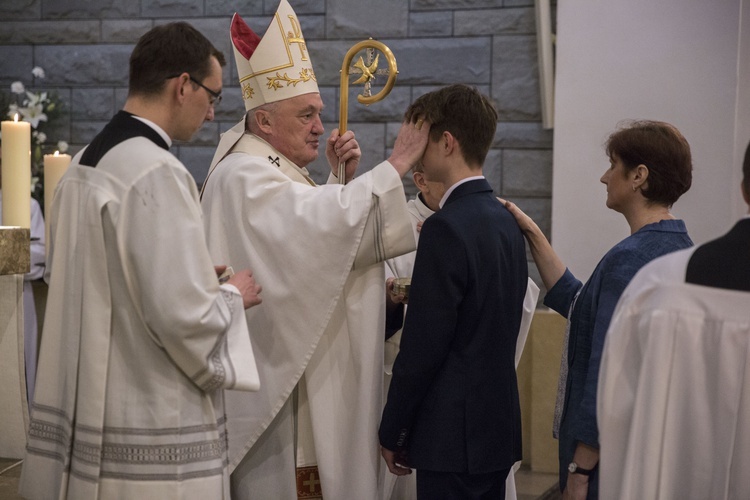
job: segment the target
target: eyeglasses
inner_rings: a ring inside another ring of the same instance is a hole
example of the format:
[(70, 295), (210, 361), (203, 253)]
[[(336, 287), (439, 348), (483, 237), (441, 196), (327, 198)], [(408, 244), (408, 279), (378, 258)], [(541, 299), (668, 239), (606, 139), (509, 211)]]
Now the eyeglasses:
[[(192, 75), (188, 74), (190, 80), (205, 90), (210, 96), (210, 105), (215, 107), (219, 105), (222, 101), (222, 97), (221, 92), (217, 92), (207, 87), (195, 78)], [(176, 75), (165, 78), (168, 80), (182, 75)]]
[(221, 103), (222, 97), (221, 92), (217, 92), (207, 87), (200, 82), (191, 75), (189, 75), (190, 80), (208, 92), (211, 97), (210, 102), (211, 106), (217, 106)]

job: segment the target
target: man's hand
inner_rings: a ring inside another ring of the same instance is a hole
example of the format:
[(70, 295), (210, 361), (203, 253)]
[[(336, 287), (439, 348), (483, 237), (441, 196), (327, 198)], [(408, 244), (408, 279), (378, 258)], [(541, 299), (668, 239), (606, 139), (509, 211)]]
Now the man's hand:
[(389, 161), (396, 169), (402, 178), (419, 160), (420, 161), (425, 151), (427, 145), (430, 127), (430, 123), (425, 121), (421, 118), (414, 116), (412, 120), (403, 122), (395, 142)]
[(395, 278), (391, 277), (386, 279), (386, 292), (388, 297), (393, 304), (400, 304), (398, 303), (408, 304), (408, 300), (404, 293), (396, 293), (394, 290), (394, 282)]
[(361, 151), (353, 131), (348, 130), (340, 137), (338, 129), (333, 129), (326, 144), (326, 156), (333, 173), (337, 176), (339, 163), (345, 163), (346, 181), (348, 183), (353, 178), (361, 158)]
[(259, 295), (262, 291), (262, 287), (256, 283), (251, 271), (248, 269), (244, 269), (234, 274), (226, 283), (235, 286), (239, 291), (242, 296), (244, 309), (246, 309), (259, 304), (263, 301)]
[(398, 476), (408, 475), (412, 473), (412, 471), (407, 464), (406, 455), (405, 451), (395, 452), (387, 449), (381, 446), (381, 453), (387, 465), (390, 472)]

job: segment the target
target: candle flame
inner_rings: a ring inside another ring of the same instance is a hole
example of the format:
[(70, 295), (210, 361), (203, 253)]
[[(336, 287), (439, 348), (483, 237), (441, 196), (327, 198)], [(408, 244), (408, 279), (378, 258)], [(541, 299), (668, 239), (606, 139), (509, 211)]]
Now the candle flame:
[(58, 157), (59, 156), (59, 152), (57, 149), (54, 154), (55, 157)]
[(14, 116), (14, 122), (18, 122), (18, 113), (15, 113)]

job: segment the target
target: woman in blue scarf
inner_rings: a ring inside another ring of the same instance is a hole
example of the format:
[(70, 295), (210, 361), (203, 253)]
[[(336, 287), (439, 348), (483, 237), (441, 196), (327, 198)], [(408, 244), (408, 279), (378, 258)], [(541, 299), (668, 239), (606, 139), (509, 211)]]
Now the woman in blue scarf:
[(612, 248), (601, 260), (585, 285), (578, 281), (561, 261), (537, 225), (513, 203), (505, 202), (507, 208), (514, 214), (529, 243), (532, 254), (547, 290), (544, 303), (568, 319), (555, 415), (554, 430), (559, 440), (560, 486), (564, 499), (598, 499), (598, 477), (599, 439), (596, 418), (596, 398), (599, 367), (605, 338), (617, 301), (627, 285), (639, 269), (654, 258), (693, 245), (683, 221), (676, 219), (670, 212), (671, 205), (691, 186), (692, 166), (690, 147), (682, 134), (673, 126), (665, 122), (642, 121), (633, 123), (612, 133), (606, 143), (606, 152), (611, 164), (600, 180), (607, 186), (607, 207), (622, 214), (630, 225), (631, 234)]

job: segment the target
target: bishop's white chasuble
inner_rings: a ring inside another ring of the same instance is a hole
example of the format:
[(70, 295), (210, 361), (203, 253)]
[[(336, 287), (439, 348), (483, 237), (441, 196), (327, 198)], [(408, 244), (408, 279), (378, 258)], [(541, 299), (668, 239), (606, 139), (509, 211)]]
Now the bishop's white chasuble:
[[(209, 245), (213, 257), (237, 268), (250, 267), (262, 288), (263, 304), (246, 311), (263, 390), (253, 395), (231, 391), (226, 392), (231, 464), (233, 498), (297, 499), (295, 472), (300, 441), (313, 443), (324, 499), (381, 499), (386, 467), (380, 456), (377, 431), (382, 408), (383, 354), (385, 319), (384, 260), (415, 249), (401, 178), (387, 161), (345, 185), (312, 186), (306, 169), (298, 167), (258, 137), (243, 133), (244, 121), (224, 135), (205, 185), (202, 201)], [(313, 439), (307, 441), (296, 434), (293, 391), (300, 384), (305, 389)], [(303, 453), (309, 461), (311, 449), (306, 446)]]

